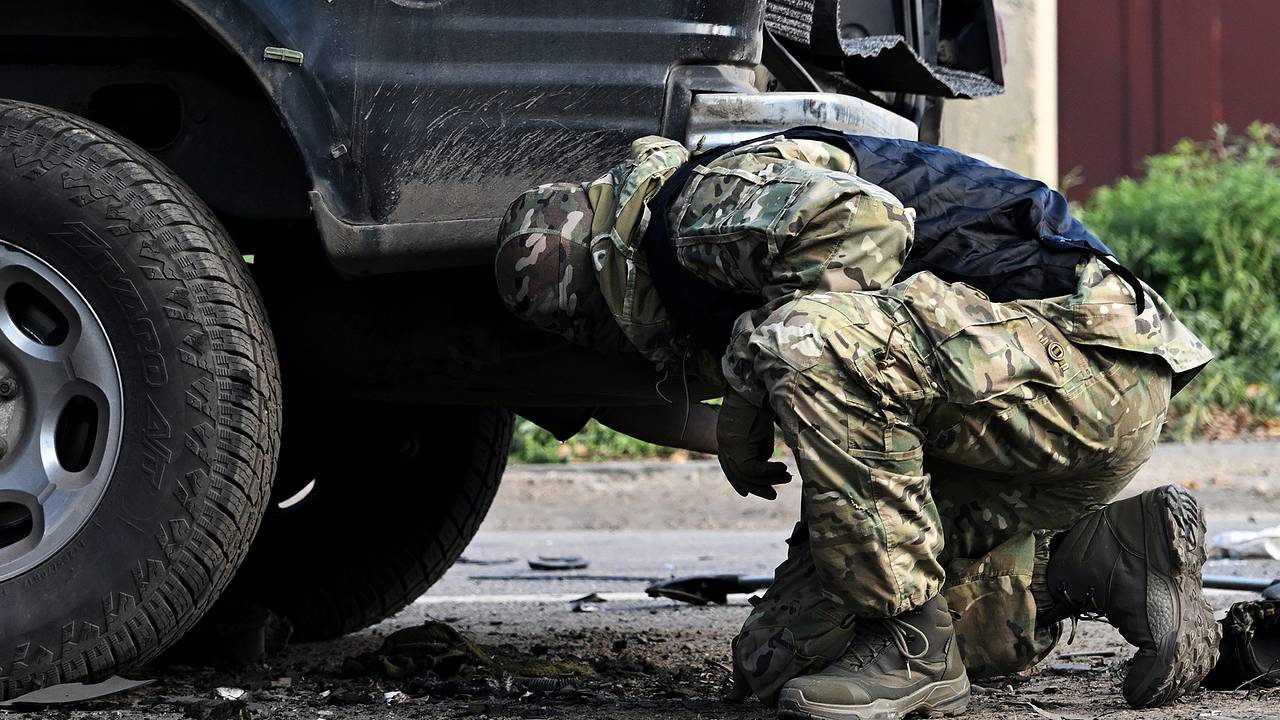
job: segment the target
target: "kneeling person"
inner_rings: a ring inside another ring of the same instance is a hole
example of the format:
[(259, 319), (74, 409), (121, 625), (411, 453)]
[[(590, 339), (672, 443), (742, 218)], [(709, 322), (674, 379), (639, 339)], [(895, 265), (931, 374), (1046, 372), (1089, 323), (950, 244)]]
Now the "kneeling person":
[[(1060, 636), (1060, 620), (1085, 613), (1103, 613), (1139, 649), (1123, 690), (1133, 706), (1162, 705), (1197, 685), (1212, 664), (1217, 632), (1198, 587), (1204, 522), (1191, 496), (1169, 488), (1107, 505), (1149, 457), (1172, 393), (1211, 357), (1155, 293), (1117, 263), (1111, 252), (1069, 215), (1061, 196), (1034, 182), (939, 147), (801, 129), (688, 160), (682, 146), (656, 137), (636, 141), (633, 159), (592, 183), (545, 186), (521, 196), (503, 222), (497, 261), (498, 289), (516, 314), (603, 353), (642, 353), (663, 370), (727, 383), (718, 431), (721, 462), (738, 492), (774, 496), (772, 485), (790, 478), (769, 458), (775, 419), (799, 460), (804, 505), (787, 560), (734, 643), (735, 669), (744, 688), (788, 713), (819, 717), (864, 717), (962, 708), (968, 699), (968, 675), (999, 675), (1026, 669), (1046, 655)], [(724, 308), (741, 308), (736, 321), (724, 322)]]
[[(881, 717), (878, 713), (957, 710), (968, 701), (966, 669), (981, 677), (1033, 665), (1054, 647), (1062, 618), (1087, 612), (1104, 613), (1139, 650), (1124, 684), (1125, 697), (1136, 706), (1161, 705), (1196, 687), (1215, 661), (1217, 628), (1199, 590), (1204, 524), (1194, 500), (1181, 488), (1165, 488), (1099, 508), (1124, 488), (1150, 456), (1162, 426), (1175, 377), (1161, 356), (1075, 342), (1074, 329), (1088, 327), (1089, 340), (1119, 339), (1138, 321), (1127, 284), (1095, 259), (1085, 262), (1077, 293), (1068, 297), (997, 304), (964, 283), (947, 283), (926, 271), (879, 292), (817, 294), (792, 300), (753, 330), (740, 374), (729, 379), (745, 403), (768, 402), (797, 458), (802, 479), (802, 521), (792, 539), (789, 557), (735, 642), (734, 661), (745, 682), (762, 698), (778, 697), (780, 710), (807, 717)], [(1154, 323), (1167, 308), (1151, 294), (1145, 316)], [(764, 471), (746, 482), (768, 481)], [(1177, 607), (1174, 618), (1157, 610)]]

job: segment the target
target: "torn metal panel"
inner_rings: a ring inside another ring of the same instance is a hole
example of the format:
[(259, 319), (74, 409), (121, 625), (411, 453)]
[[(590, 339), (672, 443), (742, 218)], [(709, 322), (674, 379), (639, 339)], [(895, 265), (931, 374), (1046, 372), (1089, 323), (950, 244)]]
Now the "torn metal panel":
[(871, 36), (857, 39), (841, 39), (840, 45), (846, 56), (844, 61), (845, 75), (859, 84), (872, 90), (897, 91), (951, 98), (975, 98), (1001, 94), (1005, 87), (988, 77), (972, 72), (944, 67), (927, 62), (902, 36)]
[(766, 7), (766, 26), (798, 55), (829, 69), (841, 66), (844, 77), (865, 90), (913, 94), (952, 98), (972, 98), (998, 94), (1004, 90), (997, 15), (990, 0), (805, 0), (768, 0)]

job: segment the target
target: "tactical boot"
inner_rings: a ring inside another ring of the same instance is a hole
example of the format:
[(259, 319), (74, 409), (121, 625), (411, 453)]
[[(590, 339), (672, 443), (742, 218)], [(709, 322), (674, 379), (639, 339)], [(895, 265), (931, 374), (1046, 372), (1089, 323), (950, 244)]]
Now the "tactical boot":
[(897, 720), (913, 713), (959, 714), (969, 702), (970, 686), (958, 649), (951, 616), (944, 599), (939, 595), (916, 610), (890, 619), (857, 620), (853, 638), (845, 654), (821, 672), (793, 679), (783, 686), (779, 696), (779, 717), (810, 720)]
[(1102, 614), (1137, 649), (1122, 687), (1125, 699), (1135, 708), (1165, 705), (1197, 687), (1217, 661), (1221, 631), (1201, 590), (1201, 569), (1206, 559), (1204, 544), (1205, 520), (1197, 501), (1182, 488), (1167, 485), (1109, 505), (1084, 517), (1055, 540), (1047, 569), (1048, 592), (1056, 604), (1041, 615), (1046, 623), (1077, 615)]

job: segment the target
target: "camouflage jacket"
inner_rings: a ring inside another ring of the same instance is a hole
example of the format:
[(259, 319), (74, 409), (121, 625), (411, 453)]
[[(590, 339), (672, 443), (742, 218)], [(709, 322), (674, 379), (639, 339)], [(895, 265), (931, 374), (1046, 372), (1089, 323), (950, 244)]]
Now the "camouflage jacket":
[[(913, 215), (891, 194), (847, 172), (852, 162), (847, 154), (823, 143), (780, 138), (743, 147), (703, 167), (699, 166), (672, 206), (668, 219), (670, 237), (681, 263), (705, 281), (731, 291), (759, 294), (767, 305), (801, 292), (871, 290), (890, 283), (910, 248)], [(667, 312), (652, 286), (641, 244), (649, 213), (646, 205), (667, 177), (688, 159), (687, 151), (675, 141), (649, 136), (634, 142), (630, 159), (585, 187), (594, 213), (591, 253), (601, 291), (622, 331), (638, 350), (663, 368), (703, 369), (718, 365), (718, 359), (707, 358), (675, 333)]]
[[(740, 317), (722, 364), (678, 335), (652, 283), (641, 243), (650, 214), (647, 204), (663, 184), (690, 156), (676, 141), (650, 136), (634, 141), (629, 158), (598, 179), (582, 185), (554, 184), (528, 191), (510, 207), (502, 226), (497, 267), (499, 290), (513, 310), (535, 324), (597, 349), (614, 352), (619, 344), (638, 351), (663, 370), (693, 374), (704, 380), (724, 380), (740, 391), (746, 388), (745, 346), (757, 324), (782, 303), (798, 294), (876, 290), (892, 284), (912, 247), (915, 213), (889, 192), (858, 177), (851, 155), (823, 142), (779, 137), (740, 147), (697, 169), (673, 203), (667, 219), (670, 237), (680, 262), (701, 279), (728, 290), (760, 294), (764, 307)], [(1142, 316), (1135, 316), (1132, 290), (1116, 275), (1092, 262), (1075, 295), (1028, 302), (1075, 341), (1162, 356), (1178, 374), (1204, 365), (1212, 356), (1151, 290)], [(599, 348), (609, 326), (619, 328), (626, 341)]]

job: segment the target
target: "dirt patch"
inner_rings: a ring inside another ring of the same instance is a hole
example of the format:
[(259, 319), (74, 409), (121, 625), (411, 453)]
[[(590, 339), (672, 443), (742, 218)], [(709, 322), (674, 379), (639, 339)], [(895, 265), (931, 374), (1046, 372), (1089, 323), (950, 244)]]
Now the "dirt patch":
[[(394, 680), (375, 676), (351, 677), (344, 669), (348, 657), (376, 650), (382, 639), (370, 632), (339, 641), (294, 648), (261, 667), (230, 673), (198, 668), (171, 668), (159, 674), (156, 685), (77, 708), (29, 714), (40, 718), (312, 718), (449, 718), (482, 717), (506, 720), (565, 717), (593, 720), (664, 717), (770, 719), (774, 712), (754, 701), (730, 705), (720, 699), (728, 684), (726, 637), (717, 632), (670, 631), (658, 629), (635, 631), (595, 628), (530, 633), (489, 626), (474, 635), (486, 651), (516, 666), (557, 668), (557, 678), (541, 679), (480, 667), (444, 678), (432, 672)], [(1075, 642), (1025, 677), (1002, 678), (975, 684), (968, 719), (997, 720), (1020, 718), (1137, 720), (1151, 718), (1246, 720), (1274, 718), (1280, 695), (1273, 691), (1199, 692), (1172, 707), (1146, 711), (1128, 710), (1117, 691), (1129, 650), (1105, 624), (1084, 623)], [(246, 691), (238, 700), (224, 699), (217, 688)]]

